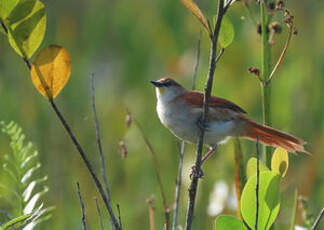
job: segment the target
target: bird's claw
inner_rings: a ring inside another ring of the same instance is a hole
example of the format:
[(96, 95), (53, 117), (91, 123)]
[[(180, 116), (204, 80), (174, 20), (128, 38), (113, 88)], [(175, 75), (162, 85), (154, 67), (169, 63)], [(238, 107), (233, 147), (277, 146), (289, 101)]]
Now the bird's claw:
[(202, 129), (206, 130), (207, 128), (206, 122), (204, 125), (203, 123), (202, 119), (203, 120), (201, 115), (197, 121), (197, 124), (200, 129)]
[(190, 178), (191, 179), (195, 178), (193, 177), (202, 178), (204, 175), (204, 173), (202, 169), (200, 167), (199, 171), (196, 166), (197, 165), (193, 165), (191, 169)]

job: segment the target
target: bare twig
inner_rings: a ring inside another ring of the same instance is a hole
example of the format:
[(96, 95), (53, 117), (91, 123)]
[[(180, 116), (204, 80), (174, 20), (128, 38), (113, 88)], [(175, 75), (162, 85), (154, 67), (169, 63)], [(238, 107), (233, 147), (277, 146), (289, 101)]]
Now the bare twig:
[[(100, 133), (97, 115), (96, 109), (95, 98), (95, 91), (94, 78), (94, 74), (91, 74), (91, 85), (92, 103), (92, 107), (94, 119), (95, 126), (96, 132), (96, 137), (99, 153), (101, 164), (101, 172), (103, 180), (105, 187), (109, 210), (111, 210), (111, 214), (109, 211), (109, 214), (114, 216), (115, 220), (116, 218), (112, 210), (111, 197), (110, 190), (108, 184), (106, 173), (105, 161), (102, 148)], [(114, 225), (113, 221), (112, 220), (112, 225)], [(122, 227), (119, 224), (120, 228)]]
[(2, 27), (6, 34), (7, 32), (8, 34), (8, 31), (5, 25), (1, 19), (0, 18), (0, 22)]
[(312, 230), (316, 230), (319, 225), (320, 222), (322, 217), (324, 216), (324, 209), (323, 207), (316, 219), (312, 227)]
[(119, 219), (119, 224), (122, 229), (122, 224), (121, 215), (120, 206), (121, 205), (117, 204), (118, 215)]
[(134, 118), (133, 117), (133, 121), (139, 130), (142, 137), (143, 138), (146, 145), (151, 154), (155, 170), (159, 186), (161, 195), (162, 197), (162, 201), (164, 206), (165, 220), (166, 230), (170, 229), (169, 228), (170, 216), (170, 211), (169, 207), (167, 203), (166, 197), (163, 186), (162, 181), (160, 174), (160, 170), (157, 157), (153, 148), (148, 139), (145, 135), (143, 130), (139, 122)]
[[(173, 220), (172, 229), (175, 230), (176, 230), (177, 226), (178, 215), (179, 205), (181, 190), (182, 178), (183, 164), (185, 151), (186, 147), (186, 143), (183, 141), (182, 141), (180, 153), (179, 165), (178, 174), (176, 185), (176, 192), (175, 207)], [(200, 47), (202, 32), (200, 29), (200, 32), (197, 44), (197, 52), (196, 61), (194, 69), (192, 84), (192, 90), (195, 90), (196, 88), (196, 80), (198, 71), (200, 56)]]
[[(219, 0), (217, 19), (214, 32), (211, 36), (211, 41), (212, 45), (211, 49), (210, 62), (209, 72), (207, 80), (207, 84), (205, 88), (204, 99), (203, 111), (202, 118), (202, 127), (200, 130), (199, 140), (196, 153), (196, 157), (192, 180), (189, 189), (189, 197), (187, 214), (186, 223), (186, 230), (190, 230), (192, 223), (194, 215), (194, 208), (196, 195), (198, 184), (199, 177), (199, 173), (201, 170), (202, 153), (204, 138), (204, 130), (203, 128), (207, 119), (209, 101), (211, 94), (213, 82), (213, 79), (217, 61), (216, 54), (217, 43), (222, 19), (228, 8), (231, 2), (231, 0), (227, 3), (224, 8), (224, 0)], [(221, 53), (224, 51), (223, 49)]]
[(293, 31), (293, 27), (292, 25), (289, 29), (289, 33), (284, 47), (280, 56), (278, 60), (266, 82), (266, 84), (270, 84), (269, 83), (272, 79), (274, 74), (280, 65), (282, 61), (283, 60), (290, 43), (292, 37)]
[(89, 229), (87, 227), (86, 220), (85, 209), (83, 199), (82, 201), (82, 197), (81, 195), (79, 182), (77, 182), (77, 190), (80, 201), (82, 215), (82, 219), (83, 229), (85, 230)]
[(98, 213), (99, 220), (100, 224), (101, 230), (105, 230), (104, 229), (101, 213), (100, 208), (98, 203), (98, 199), (96, 198), (95, 197), (97, 211)]
[(58, 108), (57, 107), (53, 100), (54, 99), (49, 99), (49, 101), (51, 105), (57, 116), (66, 130), (76, 148), (80, 154), (83, 160), (95, 183), (102, 198), (109, 213), (111, 222), (113, 223), (113, 229), (115, 230), (119, 230), (121, 229), (115, 216), (111, 206), (110, 206), (102, 185), (99, 180), (90, 163), (90, 162), (87, 157), (81, 146), (75, 137), (73, 132)]
[(176, 230), (177, 226), (178, 215), (179, 203), (180, 199), (180, 195), (182, 180), (182, 173), (184, 157), (186, 145), (185, 141), (182, 141), (180, 155), (179, 164), (178, 175), (176, 185), (176, 192), (175, 207), (173, 219), (172, 230)]
[(259, 210), (259, 181), (260, 177), (259, 160), (260, 160), (259, 157), (259, 148), (258, 135), (256, 138), (256, 144), (257, 160), (257, 175), (256, 192), (256, 213), (255, 226), (255, 230), (259, 229), (258, 228), (258, 224)]

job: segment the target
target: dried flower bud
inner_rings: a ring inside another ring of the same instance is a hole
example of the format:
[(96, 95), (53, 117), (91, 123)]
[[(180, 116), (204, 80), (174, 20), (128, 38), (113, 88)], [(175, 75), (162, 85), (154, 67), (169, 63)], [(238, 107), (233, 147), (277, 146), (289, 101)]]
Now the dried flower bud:
[(276, 4), (274, 2), (270, 2), (269, 4), (268, 2), (268, 6), (270, 10), (274, 10), (276, 8)]
[(125, 121), (126, 127), (129, 128), (131, 126), (132, 122), (132, 115), (128, 110), (127, 113)]
[(120, 153), (122, 157), (122, 159), (125, 159), (126, 158), (128, 154), (128, 150), (124, 141), (123, 140), (119, 142), (119, 145)]
[(260, 69), (256, 67), (251, 67), (248, 69), (249, 73), (256, 75), (258, 77), (260, 77)]
[(152, 205), (152, 204), (155, 200), (155, 199), (154, 195), (152, 195), (146, 199), (146, 202), (151, 205)]
[(298, 33), (298, 31), (296, 27), (293, 29), (293, 35), (297, 35)]
[(272, 22), (269, 26), (271, 30), (272, 30), (276, 33), (281, 33), (282, 31), (281, 25), (277, 22)]
[(277, 0), (276, 5), (276, 9), (279, 10), (283, 9), (285, 6), (283, 0)]
[(260, 34), (262, 33), (262, 29), (261, 24), (257, 24), (257, 33)]

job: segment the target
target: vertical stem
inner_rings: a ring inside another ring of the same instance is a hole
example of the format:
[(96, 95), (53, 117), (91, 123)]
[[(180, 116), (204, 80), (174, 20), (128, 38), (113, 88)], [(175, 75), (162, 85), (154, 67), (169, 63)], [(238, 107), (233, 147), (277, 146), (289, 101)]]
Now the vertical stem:
[[(267, 81), (270, 75), (271, 71), (271, 48), (269, 42), (268, 43), (269, 37), (269, 31), (268, 27), (269, 21), (269, 17), (265, 11), (266, 0), (262, 0), (260, 3), (261, 21), (261, 37), (262, 41), (261, 58), (262, 62), (261, 65), (261, 69), (262, 79), (265, 83)], [(271, 88), (271, 84), (263, 84), (261, 81), (262, 100), (263, 122), (266, 125), (271, 125), (270, 106)], [(267, 167), (271, 167), (271, 147), (264, 146), (263, 151), (266, 155), (266, 163)]]

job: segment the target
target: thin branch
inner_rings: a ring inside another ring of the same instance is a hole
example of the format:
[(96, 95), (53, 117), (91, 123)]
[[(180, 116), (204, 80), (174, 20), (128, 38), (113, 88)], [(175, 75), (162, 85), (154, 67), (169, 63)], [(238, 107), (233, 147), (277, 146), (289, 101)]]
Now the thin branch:
[(120, 206), (121, 205), (117, 204), (118, 215), (119, 219), (119, 224), (122, 229), (122, 222), (121, 217)]
[[(94, 119), (95, 126), (96, 132), (96, 137), (99, 153), (101, 165), (101, 172), (103, 180), (105, 187), (107, 198), (109, 209), (112, 210), (111, 197), (110, 191), (107, 180), (106, 173), (105, 161), (102, 148), (100, 133), (99, 127), (97, 114), (96, 110), (95, 95), (95, 89), (94, 78), (94, 74), (91, 74), (91, 84), (92, 104), (92, 108)], [(112, 213), (108, 213), (111, 215), (114, 215), (113, 210)], [(112, 224), (114, 224), (113, 221)]]
[(99, 220), (101, 228), (101, 230), (105, 230), (104, 229), (101, 213), (100, 208), (98, 203), (98, 199), (96, 198), (95, 197), (97, 211), (98, 213)]
[(113, 229), (115, 230), (119, 230), (121, 229), (110, 205), (109, 204), (107, 197), (104, 191), (103, 187), (94, 171), (92, 166), (81, 146), (75, 137), (73, 132), (58, 108), (57, 107), (53, 100), (54, 99), (49, 99), (49, 101), (51, 105), (57, 116), (66, 130), (76, 148), (80, 154), (80, 155), (92, 177), (104, 202), (107, 209), (109, 213), (111, 222), (113, 223)]
[(182, 141), (181, 147), (179, 164), (178, 175), (176, 185), (176, 195), (175, 206), (174, 215), (173, 219), (172, 230), (176, 230), (177, 226), (178, 215), (179, 203), (180, 199), (180, 195), (182, 180), (182, 173), (183, 167), (184, 157), (186, 146), (186, 145), (185, 141)]
[(267, 79), (266, 84), (269, 84), (272, 79), (274, 74), (280, 65), (282, 61), (283, 60), (290, 43), (292, 37), (293, 31), (293, 26), (291, 26), (290, 29), (285, 45), (281, 54), (277, 62), (268, 78), (268, 81)]
[(149, 216), (150, 226), (150, 230), (155, 230), (154, 212), (154, 208), (153, 204), (154, 198), (152, 195), (149, 199), (148, 197), (146, 201), (149, 205)]
[(260, 177), (259, 160), (260, 160), (259, 157), (259, 146), (258, 135), (256, 138), (256, 144), (257, 160), (257, 175), (256, 192), (256, 213), (255, 226), (255, 230), (259, 229), (258, 228), (258, 224), (259, 210), (259, 181)]
[[(183, 167), (184, 157), (186, 146), (186, 142), (182, 141), (180, 153), (179, 165), (178, 174), (176, 185), (176, 191), (175, 208), (173, 220), (172, 229), (176, 230), (177, 226), (178, 219), (178, 215), (180, 196), (181, 192), (182, 176)], [(198, 70), (200, 58), (200, 52), (201, 42), (202, 32), (200, 29), (199, 39), (198, 37), (197, 46), (197, 52), (196, 59), (193, 76), (192, 83), (192, 90), (196, 90), (196, 81)]]
[(316, 219), (312, 227), (312, 230), (316, 230), (317, 228), (318, 226), (319, 228), (319, 224), (321, 220), (321, 219), (324, 215), (324, 209), (323, 207)]
[(82, 199), (82, 196), (81, 195), (79, 182), (77, 182), (77, 191), (80, 201), (82, 215), (82, 219), (83, 229), (85, 230), (89, 229), (87, 228), (86, 219), (85, 210), (84, 203)]
[(162, 181), (160, 174), (160, 170), (157, 157), (154, 150), (148, 139), (145, 135), (143, 130), (139, 122), (134, 118), (133, 117), (133, 121), (139, 130), (142, 137), (143, 138), (146, 145), (151, 154), (158, 182), (160, 190), (161, 196), (162, 196), (162, 200), (164, 207), (165, 218), (166, 230), (170, 229), (169, 228), (170, 216), (170, 210), (167, 203), (166, 197), (163, 186)]
[(201, 170), (202, 153), (204, 138), (204, 130), (203, 128), (206, 122), (208, 113), (208, 107), (212, 89), (214, 72), (215, 72), (217, 60), (216, 55), (216, 51), (218, 38), (222, 19), (224, 14), (228, 8), (228, 7), (231, 2), (230, 0), (224, 9), (224, 0), (219, 0), (218, 11), (217, 19), (214, 32), (211, 37), (212, 47), (211, 47), (210, 66), (209, 71), (206, 88), (205, 86), (204, 101), (202, 119), (202, 126), (200, 130), (199, 140), (196, 153), (196, 157), (192, 180), (189, 189), (189, 197), (187, 214), (186, 223), (186, 230), (190, 230), (192, 226), (192, 223), (194, 215), (194, 208), (196, 195), (198, 184), (199, 177), (199, 173)]
[(2, 27), (6, 34), (7, 32), (8, 34), (8, 30), (5, 25), (3, 21), (0, 19), (0, 22)]

